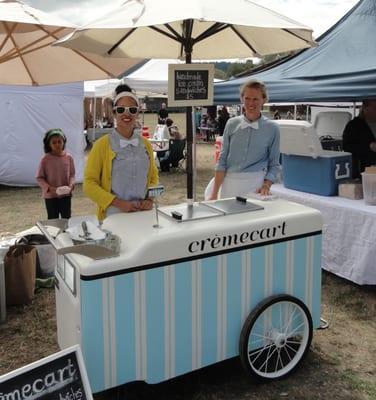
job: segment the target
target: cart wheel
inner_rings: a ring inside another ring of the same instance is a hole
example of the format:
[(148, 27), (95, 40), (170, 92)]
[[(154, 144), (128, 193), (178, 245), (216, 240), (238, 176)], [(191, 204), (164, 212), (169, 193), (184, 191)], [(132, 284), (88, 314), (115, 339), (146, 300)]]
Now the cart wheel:
[(252, 376), (262, 380), (269, 380), (281, 378), (295, 370), (308, 351), (312, 338), (312, 319), (309, 310), (302, 301), (289, 295), (276, 295), (268, 298), (261, 302), (249, 315), (243, 326), (240, 338), (239, 349), (240, 356), (243, 366)]

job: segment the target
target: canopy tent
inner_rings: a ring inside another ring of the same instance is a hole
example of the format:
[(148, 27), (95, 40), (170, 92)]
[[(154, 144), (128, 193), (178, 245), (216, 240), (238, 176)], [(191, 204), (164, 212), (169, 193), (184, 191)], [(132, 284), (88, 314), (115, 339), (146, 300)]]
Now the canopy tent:
[(31, 186), (36, 185), (35, 175), (39, 161), (43, 154), (43, 138), (46, 131), (53, 128), (61, 128), (67, 136), (67, 151), (73, 156), (76, 169), (76, 181), (82, 182), (84, 161), (84, 137), (82, 132), (83, 120), (83, 84), (81, 82), (68, 84), (41, 86), (36, 87), (26, 86), (0, 85), (0, 119), (2, 123), (0, 127), (0, 184), (15, 186)]
[(122, 81), (119, 79), (103, 79), (105, 80), (84, 81), (84, 97), (111, 97), (117, 85), (119, 85)]
[(306, 103), (316, 101), (322, 102), (333, 101), (347, 102), (376, 97), (375, 83), (376, 79), (376, 46), (374, 38), (376, 37), (376, 0), (361, 0), (341, 19), (332, 27), (317, 39), (318, 47), (307, 49), (275, 66), (241, 78), (215, 84), (214, 96), (216, 104), (234, 104), (239, 103), (239, 88), (243, 83), (251, 78), (262, 80), (267, 85), (270, 103), (297, 102)]
[(130, 85), (137, 92), (152, 93), (167, 94), (168, 88), (168, 64), (179, 64), (184, 63), (177, 59), (152, 59), (131, 73), (123, 76), (124, 82)]
[[(169, 64), (182, 64), (183, 62), (177, 59), (152, 59), (142, 64), (139, 68), (135, 67), (132, 70), (129, 74), (124, 74), (121, 79), (113, 79), (93, 81), (85, 81), (84, 85), (85, 97), (111, 97), (116, 86), (122, 82), (127, 84), (136, 91), (139, 97), (166, 97), (168, 90), (168, 68)], [(221, 81), (216, 79), (215, 78), (214, 82)]]

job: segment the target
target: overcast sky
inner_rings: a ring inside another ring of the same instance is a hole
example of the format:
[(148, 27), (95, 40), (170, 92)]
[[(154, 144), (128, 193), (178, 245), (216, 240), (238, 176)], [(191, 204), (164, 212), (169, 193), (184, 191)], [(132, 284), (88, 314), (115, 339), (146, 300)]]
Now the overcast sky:
[[(316, 38), (330, 27), (358, 2), (358, 0), (254, 0), (252, 1), (274, 10), (310, 27), (314, 29), (314, 37)], [(59, 17), (64, 18), (71, 22), (82, 25), (104, 14), (118, 5), (122, 4), (125, 0), (109, 0), (105, 1), (101, 0), (24, 0), (27, 4), (45, 11), (56, 13)]]

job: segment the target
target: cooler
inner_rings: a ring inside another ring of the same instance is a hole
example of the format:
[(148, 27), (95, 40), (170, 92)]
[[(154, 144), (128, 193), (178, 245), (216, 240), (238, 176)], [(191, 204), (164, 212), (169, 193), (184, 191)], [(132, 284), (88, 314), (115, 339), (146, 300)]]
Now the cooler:
[(319, 138), (311, 124), (305, 121), (278, 120), (277, 122), (280, 128), (281, 134), (281, 146), (282, 160), (283, 182), (284, 186), (291, 189), (322, 195), (330, 196), (338, 194), (338, 184), (351, 177), (351, 153), (327, 150), (323, 150)]

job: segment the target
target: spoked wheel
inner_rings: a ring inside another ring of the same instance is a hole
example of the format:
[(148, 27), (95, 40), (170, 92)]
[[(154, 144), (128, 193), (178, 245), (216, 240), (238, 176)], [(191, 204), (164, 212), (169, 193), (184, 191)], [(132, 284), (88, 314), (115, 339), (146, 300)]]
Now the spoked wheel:
[(295, 370), (308, 351), (312, 338), (312, 319), (309, 310), (302, 301), (289, 295), (276, 295), (268, 298), (261, 302), (249, 315), (242, 329), (239, 346), (240, 358), (245, 369), (254, 377), (264, 380), (280, 379)]

